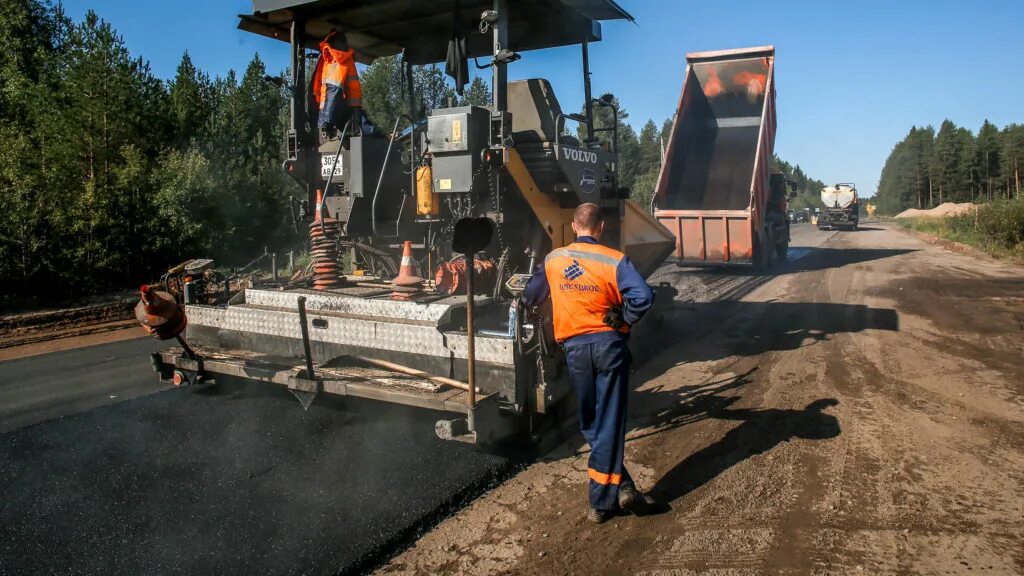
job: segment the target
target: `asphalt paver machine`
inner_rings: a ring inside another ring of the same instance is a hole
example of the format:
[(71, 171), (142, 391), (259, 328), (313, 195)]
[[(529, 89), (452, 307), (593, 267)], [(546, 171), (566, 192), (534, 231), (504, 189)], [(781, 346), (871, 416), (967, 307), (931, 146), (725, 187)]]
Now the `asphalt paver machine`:
[[(254, 13), (240, 16), (240, 29), (287, 42), (291, 49), (291, 122), (286, 172), (305, 190), (312, 258), (310, 283), (299, 285), (239, 290), (225, 305), (185, 302), (187, 348), (169, 350), (153, 357), (162, 378), (189, 385), (206, 379), (239, 378), (287, 386), (306, 407), (320, 394), (355, 396), (437, 410), (440, 437), (488, 444), (511, 438), (530, 438), (551, 412), (571, 394), (560, 352), (551, 335), (549, 310), (519, 310), (516, 297), (528, 275), (552, 249), (572, 243), (571, 217), (581, 202), (596, 202), (606, 212), (606, 243), (627, 253), (643, 273), (650, 274), (674, 248), (674, 236), (634, 202), (618, 183), (616, 147), (595, 139), (594, 106), (611, 105), (611, 99), (591, 97), (588, 44), (601, 40), (601, 21), (633, 19), (612, 0), (254, 0)], [(343, 31), (361, 63), (392, 55), (400, 58), (409, 108), (394, 125), (367, 131), (350, 125), (330, 136), (318, 131), (308, 69), (320, 41), (332, 31)], [(456, 56), (491, 72), (493, 101), (489, 107), (467, 106), (419, 110), (412, 90), (414, 66), (445, 61), (454, 47)], [(563, 111), (547, 79), (508, 80), (509, 66), (532, 50), (580, 45), (585, 99), (580, 114)], [(456, 222), (469, 217), (491, 221), (494, 232), (491, 242), (470, 261), (451, 249)], [(471, 302), (465, 294), (467, 279), (476, 281)]]

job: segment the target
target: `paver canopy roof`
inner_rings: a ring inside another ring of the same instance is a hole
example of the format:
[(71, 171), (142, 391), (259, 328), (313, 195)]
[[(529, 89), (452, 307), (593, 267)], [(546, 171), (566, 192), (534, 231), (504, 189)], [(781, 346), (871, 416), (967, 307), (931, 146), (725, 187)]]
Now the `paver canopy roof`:
[[(492, 54), (492, 36), (479, 33), (477, 29), (482, 11), (493, 9), (493, 0), (253, 0), (253, 15), (240, 15), (239, 29), (289, 42), (291, 22), (297, 18), (305, 21), (306, 46), (312, 48), (333, 29), (344, 31), (361, 62), (368, 63), (376, 58), (405, 52), (406, 61), (416, 64), (434, 63), (445, 59), (448, 44), (457, 29), (468, 38), (468, 57)], [(600, 20), (634, 19), (612, 0), (508, 0), (509, 48), (522, 51), (577, 44), (584, 40), (597, 41), (601, 39)]]

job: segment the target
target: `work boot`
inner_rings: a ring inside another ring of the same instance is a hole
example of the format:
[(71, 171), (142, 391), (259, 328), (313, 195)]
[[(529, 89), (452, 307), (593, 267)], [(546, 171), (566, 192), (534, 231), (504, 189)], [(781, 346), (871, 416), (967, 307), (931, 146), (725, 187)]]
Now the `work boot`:
[(620, 486), (618, 494), (618, 502), (621, 509), (628, 512), (639, 515), (644, 513), (652, 508), (655, 503), (654, 499), (650, 496), (641, 492), (632, 483)]
[(602, 524), (614, 515), (613, 511), (600, 510), (593, 508), (589, 508), (586, 518), (587, 520), (596, 524)]

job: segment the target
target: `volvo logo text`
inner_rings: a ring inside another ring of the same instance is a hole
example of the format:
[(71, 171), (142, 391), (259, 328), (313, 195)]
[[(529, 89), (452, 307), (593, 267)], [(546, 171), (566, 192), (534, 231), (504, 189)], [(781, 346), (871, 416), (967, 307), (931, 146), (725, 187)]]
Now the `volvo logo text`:
[(596, 152), (564, 147), (562, 149), (564, 158), (568, 160), (596, 164), (598, 160), (598, 157)]

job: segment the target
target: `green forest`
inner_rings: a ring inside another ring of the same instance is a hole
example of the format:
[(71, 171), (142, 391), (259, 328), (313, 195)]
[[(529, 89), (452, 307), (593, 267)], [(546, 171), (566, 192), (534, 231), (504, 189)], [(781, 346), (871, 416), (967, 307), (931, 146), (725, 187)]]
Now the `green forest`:
[(986, 120), (976, 134), (946, 119), (937, 132), (930, 126), (922, 128), (912, 127), (906, 137), (895, 145), (882, 170), (876, 198), (880, 213), (895, 214), (908, 208), (928, 209), (944, 202), (967, 202), (984, 203), (1021, 198), (1021, 171), (1024, 167), (1024, 125), (1012, 124), (1000, 129)]
[[(0, 185), (0, 281), (5, 286), (0, 305), (36, 305), (133, 286), (156, 278), (170, 265), (193, 257), (210, 257), (223, 266), (240, 266), (265, 250), (288, 251), (298, 240), (292, 218), (292, 197), (302, 193), (282, 172), (288, 105), (287, 71), (269, 71), (256, 54), (243, 72), (214, 77), (195, 67), (186, 51), (172, 80), (157, 79), (142, 56), (130, 53), (119, 33), (93, 11), (80, 22), (71, 21), (59, 6), (43, 0), (0, 0)], [(621, 181), (644, 206), (650, 202), (660, 166), (662, 143), (669, 136), (670, 118), (659, 125), (649, 119), (637, 133), (620, 102), (619, 131)], [(381, 58), (362, 72), (365, 108), (377, 127), (388, 133), (407, 100), (398, 58)], [(421, 111), (453, 104), (488, 104), (490, 83), (475, 77), (463, 97), (457, 97), (438, 66), (424, 66), (414, 70), (414, 85)], [(809, 178), (800, 168), (776, 159), (777, 168), (797, 183), (801, 194), (794, 207), (812, 206), (823, 183)], [(597, 127), (612, 125), (611, 108), (595, 108)]]

